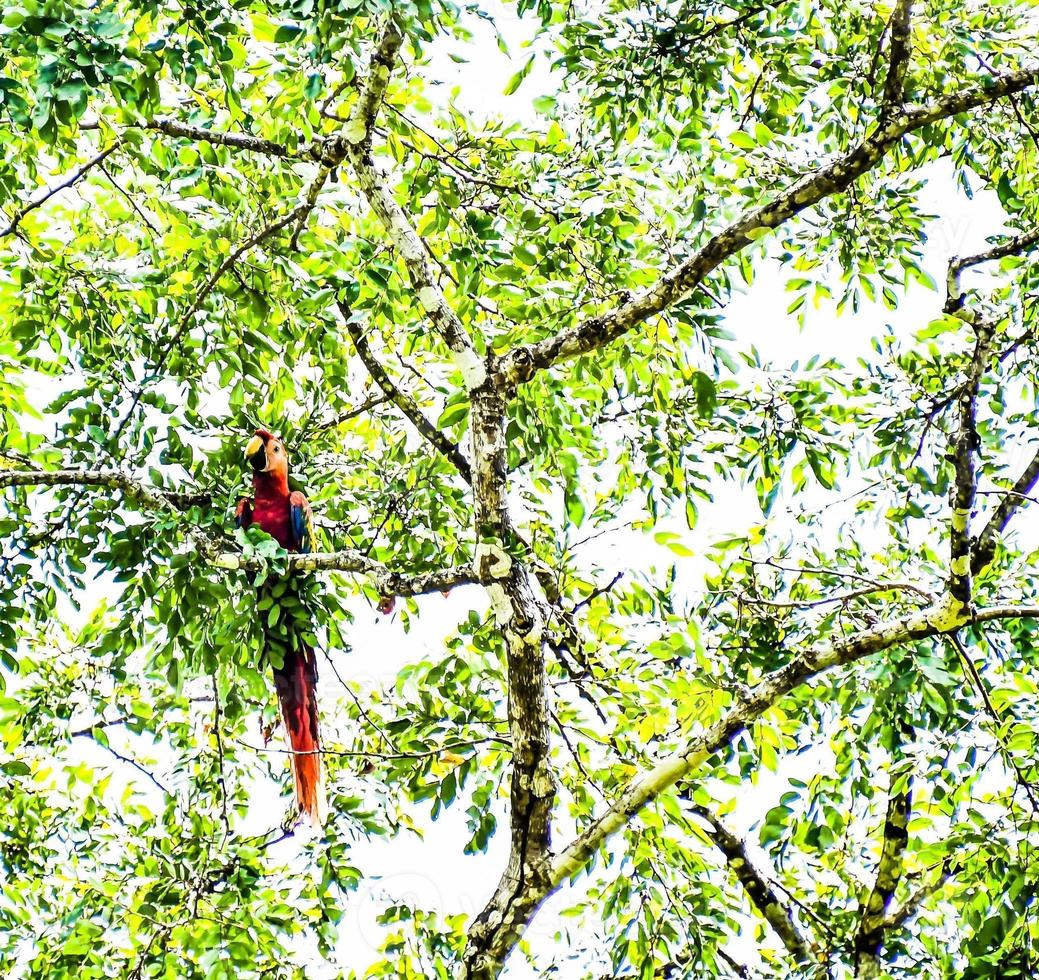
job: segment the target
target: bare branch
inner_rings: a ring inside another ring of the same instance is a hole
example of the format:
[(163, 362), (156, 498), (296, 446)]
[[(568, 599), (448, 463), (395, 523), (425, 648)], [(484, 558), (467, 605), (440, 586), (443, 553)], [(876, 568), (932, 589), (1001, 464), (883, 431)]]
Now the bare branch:
[(127, 715), (111, 719), (100, 719), (85, 727), (69, 732), (70, 738), (83, 737), (87, 737), (94, 738), (97, 731), (112, 727), (125, 726), (132, 716)]
[[(243, 133), (232, 133), (182, 121), (168, 116), (161, 116), (149, 120), (121, 125), (123, 130), (142, 129), (161, 133), (172, 138), (185, 139), (288, 160), (342, 160), (346, 154), (338, 144), (338, 137), (318, 137), (304, 146), (290, 147), (272, 140)], [(391, 21), (372, 57), (372, 67), (353, 114), (360, 127), (359, 133), (370, 133), (402, 38), (397, 28)], [(106, 125), (99, 120), (81, 122), (80, 127), (84, 131), (99, 130)]]
[(353, 750), (326, 748), (321, 748), (308, 751), (298, 751), (293, 749), (254, 745), (242, 739), (236, 740), (244, 747), (259, 754), (294, 755), (307, 756), (314, 755), (386, 760), (388, 761), (413, 759), (418, 760), (438, 757), (448, 753), (472, 752), (475, 757), (476, 750), (486, 745), (509, 747), (509, 740), (496, 736), (486, 736), (479, 739), (447, 744), (419, 752), (379, 752), (372, 750)]
[[(366, 146), (370, 146), (372, 129), (389, 80), (390, 74), (403, 39), (391, 17), (371, 58), (369, 73), (344, 133), (346, 140)], [(309, 216), (316, 206), (320, 192), (344, 155), (343, 150), (338, 147), (331, 154), (323, 153), (320, 167), (304, 197), (304, 203), (289, 246), (294, 249)]]
[(0, 488), (19, 486), (91, 486), (120, 491), (131, 501), (153, 510), (169, 508), (180, 511), (186, 511), (194, 507), (207, 507), (213, 502), (208, 492), (177, 492), (146, 485), (120, 472), (112, 470), (82, 470), (78, 469), (46, 470), (35, 469), (23, 470), (0, 470)]
[[(261, 853), (286, 840), (294, 837), (296, 831), (291, 827), (281, 827), (258, 837), (235, 838), (234, 843), (243, 843)], [(239, 868), (241, 858), (236, 854), (229, 862), (198, 883), (202, 887), (202, 894), (211, 894)]]
[(589, 605), (597, 598), (610, 592), (617, 583), (624, 577), (625, 571), (621, 570), (616, 573), (608, 583), (602, 586), (597, 586), (583, 599), (574, 605), (573, 609), (569, 611), (571, 616), (579, 611), (580, 609)]
[(378, 44), (372, 54), (369, 64), (369, 71), (350, 117), (345, 135), (351, 143), (366, 147), (370, 146), (373, 128), (403, 41), (403, 36), (391, 16), (387, 21)]
[(773, 929), (795, 961), (799, 963), (809, 963), (815, 960), (811, 942), (803, 935), (791, 909), (783, 903), (769, 874), (757, 867), (745, 841), (725, 825), (724, 821), (705, 806), (692, 802), (691, 810), (709, 825), (708, 835), (724, 856), (731, 870), (745, 890), (752, 904)]
[(99, 168), (109, 182), (126, 201), (134, 212), (140, 217), (148, 229), (155, 235), (161, 234), (155, 223), (149, 216), (137, 203), (134, 199), (102, 163)]
[(976, 455), (980, 445), (976, 421), (976, 410), (979, 387), (988, 362), (992, 332), (987, 325), (980, 323), (976, 326), (977, 338), (965, 380), (958, 393), (959, 418), (957, 431), (953, 437), (950, 449), (954, 470), (954, 478), (950, 493), (950, 557), (949, 592), (954, 600), (969, 610), (972, 600), (971, 546), (970, 522), (976, 499), (977, 484)]
[(338, 304), (346, 328), (350, 335), (358, 355), (372, 378), (386, 396), (414, 426), (421, 436), (452, 464), (467, 483), (471, 481), (470, 466), (457, 445), (432, 423), (426, 417), (414, 399), (397, 387), (371, 350), (361, 325), (354, 320), (350, 307), (342, 300)]
[(956, 473), (951, 491), (951, 526), (950, 589), (958, 601), (970, 603), (971, 578), (990, 563), (995, 552), (996, 540), (1015, 512), (1024, 502), (1039, 476), (1039, 452), (1024, 471), (1011, 493), (1004, 497), (977, 538), (971, 539), (969, 525), (977, 494), (975, 456), (979, 447), (976, 423), (976, 404), (979, 386), (987, 364), (994, 332), (993, 326), (963, 307), (965, 301), (960, 282), (961, 270), (984, 262), (1020, 253), (1039, 242), (1039, 229), (1031, 233), (1015, 237), (984, 252), (964, 258), (951, 258), (948, 268), (945, 312), (973, 325), (976, 336), (976, 344), (965, 382), (959, 390), (959, 424), (950, 451)]
[(551, 831), (556, 782), (551, 762), (550, 711), (546, 677), (544, 641), (550, 613), (525, 560), (514, 557), (517, 539), (509, 511), (506, 457), (506, 392), (490, 380), (470, 387), (474, 510), (479, 541), (474, 561), (487, 593), (506, 646), (509, 729), (513, 747), (510, 786), (510, 857), (492, 897), (470, 926), (465, 954), (466, 977), (473, 979), (498, 976), (503, 962), (545, 896), (554, 888), (551, 877)]
[(323, 163), (319, 167), (318, 172), (304, 196), (304, 202), (299, 214), (290, 242), (290, 249), (295, 251), (299, 237), (305, 226), (309, 216), (316, 206), (320, 192), (334, 170), (334, 165)]
[(718, 266), (759, 238), (762, 230), (773, 230), (806, 209), (852, 185), (861, 176), (874, 168), (903, 137), (921, 128), (1029, 88), (1039, 83), (1039, 66), (995, 77), (976, 87), (968, 88), (940, 97), (928, 103), (910, 106), (880, 123), (873, 132), (849, 152), (809, 174), (778, 195), (775, 200), (750, 212), (716, 235), (689, 258), (662, 276), (656, 284), (610, 311), (589, 318), (553, 336), (509, 351), (499, 362), (498, 372), (511, 383), (528, 382), (537, 372), (557, 362), (597, 349), (614, 341), (689, 294)]
[[(411, 574), (395, 571), (352, 548), (335, 552), (285, 555), (285, 569), (290, 572), (339, 571), (360, 573), (368, 577), (382, 595), (410, 596), (447, 591), (459, 585), (475, 583), (478, 579), (472, 565), (468, 563)], [(96, 487), (119, 491), (131, 502), (150, 510), (187, 511), (194, 507), (209, 507), (213, 500), (208, 493), (182, 493), (149, 486), (116, 470), (0, 470), (0, 488), (19, 486), (65, 486)], [(211, 538), (199, 527), (189, 524), (186, 529), (202, 559), (212, 566), (226, 570), (259, 570), (267, 564), (263, 559), (227, 549), (232, 543), (229, 538)]]
[(964, 299), (960, 279), (964, 270), (989, 261), (994, 261), (1007, 257), (1024, 253), (1039, 243), (1039, 227), (1030, 232), (1012, 238), (983, 252), (971, 256), (954, 258), (949, 262), (947, 276), (947, 297), (944, 309), (946, 313), (955, 314), (963, 307)]
[(717, 948), (717, 954), (729, 967), (733, 972), (734, 975), (746, 980), (750, 980), (751, 976), (750, 970), (744, 965), (740, 963), (731, 956), (722, 948)]
[(165, 352), (167, 354), (190, 326), (193, 316), (201, 307), (224, 274), (248, 251), (290, 224), (306, 211), (307, 204), (298, 206), (277, 220), (269, 223), (244, 241), (229, 253), (199, 291), (169, 343)]
[[(343, 160), (346, 154), (339, 135), (319, 136), (306, 145), (290, 147), (274, 141), (246, 134), (231, 133), (185, 122), (168, 117), (157, 117), (153, 119), (123, 125), (123, 130), (140, 129), (157, 132), (175, 138), (207, 143), (239, 151), (250, 152), (292, 161), (308, 161), (323, 162), (335, 165)], [(104, 127), (98, 119), (80, 124), (82, 130), (98, 130)]]
[[(284, 556), (286, 572), (342, 571), (362, 574), (369, 579), (381, 595), (408, 597), (448, 591), (458, 586), (477, 583), (478, 577), (471, 564), (467, 563), (416, 573), (405, 573), (391, 569), (355, 549), (345, 549), (335, 552), (291, 553)], [(266, 564), (263, 559), (246, 556), (240, 553), (213, 550), (206, 557), (210, 565), (227, 570), (259, 570)]]
[(940, 890), (951, 875), (952, 871), (944, 867), (938, 878), (914, 891), (902, 904), (889, 910), (880, 923), (880, 927), (885, 931), (899, 927), (919, 911), (925, 901)]
[(861, 582), (879, 591), (889, 588), (898, 588), (914, 592), (927, 601), (933, 603), (936, 597), (929, 591), (916, 584), (887, 582), (861, 574), (833, 568), (805, 565), (786, 565), (772, 559), (758, 560), (747, 554), (744, 559), (754, 565), (805, 575), (827, 576)]
[(217, 780), (220, 791), (221, 813), (225, 841), (231, 834), (228, 810), (228, 804), (222, 729), (223, 722), (217, 674), (215, 668), (211, 676), (214, 707), (213, 729), (217, 750), (218, 772)]
[(960, 660), (966, 678), (981, 700), (986, 714), (992, 723), (991, 733), (1008, 768), (1014, 772), (1017, 782), (1028, 798), (1035, 813), (1039, 815), (1039, 798), (1034, 787), (1009, 746), (1004, 733), (1004, 719), (994, 704), (980, 672), (957, 633), (953, 632), (948, 637)]
[(30, 213), (40, 207), (58, 193), (76, 183), (94, 167), (99, 165), (120, 146), (122, 140), (118, 139), (93, 157), (63, 180), (18, 210), (10, 220), (7, 226), (0, 231), (0, 239), (15, 232), (22, 220)]
[(742, 593), (738, 593), (739, 600), (749, 605), (765, 606), (770, 608), (791, 609), (809, 609), (834, 603), (846, 603), (857, 598), (884, 592), (910, 592), (927, 601), (933, 601), (935, 597), (915, 584), (907, 582), (879, 582), (874, 584), (832, 595), (810, 600), (769, 600), (755, 597)]
[[(169, 117), (159, 117), (135, 124), (126, 124), (125, 129), (137, 128), (156, 131), (175, 138), (182, 138), (280, 158), (315, 157), (320, 155), (320, 146), (316, 145), (302, 150), (294, 150), (276, 142), (245, 134), (229, 133), (183, 122)], [(101, 122), (88, 122), (81, 125), (84, 130), (101, 128)]]
[(355, 149), (351, 154), (351, 162), (362, 191), (373, 210), (383, 224), (399, 255), (403, 258), (422, 310), (453, 352), (482, 367), (479, 357), (465, 328), (454, 311), (447, 302), (436, 280), (421, 240), (387, 186), (387, 177), (378, 173), (369, 155)]
[(314, 426), (314, 430), (319, 432), (334, 428), (344, 423), (368, 412), (379, 405), (391, 401), (391, 395), (384, 393), (367, 399), (361, 404), (333, 418), (321, 422)]
[(997, 538), (1001, 535), (1018, 509), (1029, 499), (1029, 495), (1039, 481), (1039, 451), (1037, 451), (1020, 475), (1011, 491), (1008, 491), (991, 515), (988, 521), (974, 542), (971, 564), (971, 572), (976, 575), (991, 562), (995, 552)]
[(145, 776), (157, 788), (166, 796), (173, 796), (172, 791), (157, 778), (150, 770), (135, 759), (116, 750), (108, 743), (107, 738), (97, 738), (97, 726), (94, 728), (88, 729), (81, 732), (72, 733), (76, 737), (88, 737), (98, 745), (119, 761), (132, 767)]
[(1003, 606), (989, 606), (976, 610), (968, 622), (973, 623), (996, 621), (1010, 619), (1026, 619), (1039, 618), (1039, 606), (1001, 605)]
[(903, 874), (905, 849), (908, 843), (908, 825), (911, 815), (911, 791), (909, 761), (902, 758), (902, 743), (903, 729), (909, 728), (903, 717), (892, 719), (890, 749), (892, 760), (886, 812), (883, 828), (883, 841), (874, 884), (862, 908), (860, 920), (854, 943), (856, 977), (863, 979), (879, 977), (881, 970), (880, 951), (883, 941), (885, 916), (895, 890)]
[(891, 112), (904, 102), (905, 79), (911, 54), (911, 23), (913, 0), (898, 0), (889, 22), (890, 38), (888, 69), (885, 81), (883, 102), (886, 111)]
[(468, 332), (446, 300), (437, 282), (422, 241), (394, 196), (386, 177), (378, 172), (371, 156), (371, 129), (402, 40), (399, 31), (391, 19), (372, 58), (368, 84), (362, 93), (343, 138), (336, 148), (348, 158), (365, 198), (385, 229), (396, 250), (404, 262), (422, 310), (453, 352), (464, 360), (463, 367), (483, 368)]

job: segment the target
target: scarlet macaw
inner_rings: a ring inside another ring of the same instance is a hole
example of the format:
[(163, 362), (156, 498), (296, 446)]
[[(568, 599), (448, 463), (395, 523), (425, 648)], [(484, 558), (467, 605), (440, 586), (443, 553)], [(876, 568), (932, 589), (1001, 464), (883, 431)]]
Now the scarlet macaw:
[[(315, 651), (291, 629), (292, 616), (278, 617), (283, 628), (277, 646), (282, 650), (282, 662), (278, 666), (276, 657), (272, 658), (272, 669), (282, 717), (290, 744), (297, 802), (300, 810), (316, 825), (321, 821), (322, 795), (322, 776), (316, 695), (317, 671)], [(314, 539), (312, 510), (304, 494), (288, 489), (288, 459), (283, 442), (266, 429), (257, 429), (244, 451), (253, 471), (254, 498), (240, 498), (236, 508), (236, 526), (246, 528), (254, 525), (265, 531), (287, 550), (302, 553), (310, 552)], [(273, 638), (266, 626), (268, 648), (274, 646)]]

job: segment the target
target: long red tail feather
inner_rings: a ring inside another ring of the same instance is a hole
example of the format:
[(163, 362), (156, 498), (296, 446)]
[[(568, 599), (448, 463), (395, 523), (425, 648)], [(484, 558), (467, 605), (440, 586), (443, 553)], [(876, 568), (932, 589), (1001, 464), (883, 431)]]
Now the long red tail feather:
[(316, 695), (317, 669), (314, 651), (302, 644), (298, 650), (288, 652), (281, 667), (274, 670), (275, 683), (283, 721), (293, 753), (291, 757), (297, 801), (301, 812), (315, 825), (320, 824), (323, 813), (322, 771)]

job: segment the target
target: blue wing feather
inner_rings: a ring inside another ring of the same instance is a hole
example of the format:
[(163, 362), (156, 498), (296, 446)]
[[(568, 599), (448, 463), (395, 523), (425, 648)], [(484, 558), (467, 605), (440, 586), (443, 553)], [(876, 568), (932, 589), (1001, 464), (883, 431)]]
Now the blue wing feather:
[(252, 506), (250, 501), (246, 498), (239, 498), (236, 506), (235, 515), (235, 528), (247, 528), (251, 526), (252, 522)]
[(296, 550), (300, 553), (307, 553), (311, 552), (314, 542), (313, 513), (305, 495), (298, 491), (293, 491), (289, 497), (292, 533), (296, 546)]

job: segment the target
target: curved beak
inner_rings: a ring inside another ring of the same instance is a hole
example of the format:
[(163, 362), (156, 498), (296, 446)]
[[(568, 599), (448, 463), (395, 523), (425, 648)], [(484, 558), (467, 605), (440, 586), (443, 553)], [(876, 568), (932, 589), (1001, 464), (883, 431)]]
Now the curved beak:
[(264, 442), (259, 436), (254, 436), (249, 442), (245, 449), (245, 455), (255, 472), (265, 472), (268, 468), (269, 464)]

